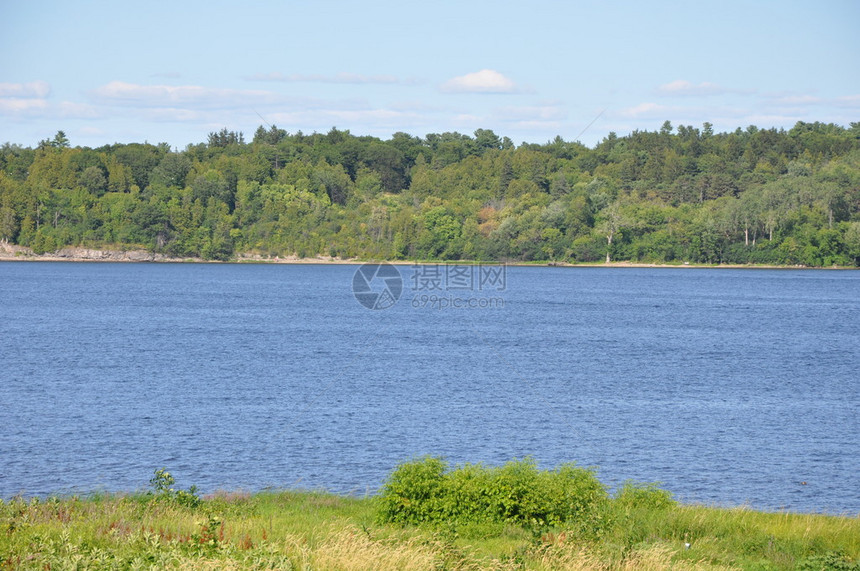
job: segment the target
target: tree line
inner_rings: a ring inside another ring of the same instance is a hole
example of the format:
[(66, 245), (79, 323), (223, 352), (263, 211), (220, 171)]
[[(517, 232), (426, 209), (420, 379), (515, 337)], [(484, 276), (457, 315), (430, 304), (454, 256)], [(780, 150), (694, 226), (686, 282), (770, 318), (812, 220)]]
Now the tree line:
[(667, 120), (658, 131), (635, 131), (623, 137), (612, 132), (593, 148), (558, 137), (544, 144), (519, 144), (483, 128), (470, 135), (452, 132), (417, 137), (399, 131), (386, 140), (332, 128), (328, 133), (290, 133), (275, 126), (260, 126), (249, 143), (242, 134), (224, 129), (180, 151), (165, 144), (137, 143), (74, 148), (63, 131), (31, 148), (8, 143), (0, 147), (0, 240), (45, 253), (63, 247), (144, 248), (171, 256), (229, 260), (240, 254), (318, 256), (379, 259), (482, 260), (576, 262), (615, 261), (860, 266), (860, 122), (848, 126), (799, 122), (790, 130), (749, 128), (716, 134), (711, 125), (674, 127)]

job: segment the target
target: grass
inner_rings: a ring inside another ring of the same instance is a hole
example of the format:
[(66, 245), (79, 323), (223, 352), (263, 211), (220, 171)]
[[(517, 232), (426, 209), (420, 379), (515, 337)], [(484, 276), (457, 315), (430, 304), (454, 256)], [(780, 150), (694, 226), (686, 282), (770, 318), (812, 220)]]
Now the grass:
[(661, 502), (651, 488), (635, 487), (607, 498), (601, 510), (606, 522), (597, 535), (566, 524), (537, 526), (501, 520), (440, 521), (417, 524), (386, 523), (384, 496), (356, 498), (314, 492), (280, 491), (218, 493), (200, 498), (165, 485), (153, 492), (130, 495), (95, 495), (83, 498), (14, 499), (0, 503), (0, 569), (224, 569), (415, 570), (704, 569), (860, 569), (860, 518), (821, 515), (759, 512), (742, 508), (726, 509)]

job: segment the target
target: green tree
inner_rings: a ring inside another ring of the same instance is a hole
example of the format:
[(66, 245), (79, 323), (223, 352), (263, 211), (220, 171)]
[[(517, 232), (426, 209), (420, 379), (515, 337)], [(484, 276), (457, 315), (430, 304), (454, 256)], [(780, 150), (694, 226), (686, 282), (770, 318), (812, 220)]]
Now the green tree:
[(502, 141), (492, 130), (482, 129), (477, 129), (474, 134), (475, 138), (475, 143), (480, 153), (490, 150), (502, 150)]
[(394, 193), (402, 191), (408, 186), (405, 157), (402, 152), (395, 147), (382, 143), (374, 143), (367, 146), (362, 153), (362, 162), (371, 170), (377, 173), (386, 192)]
[(423, 216), (423, 232), (419, 239), (419, 248), (429, 258), (448, 257), (456, 259), (459, 255), (458, 246), (458, 240), (461, 234), (462, 224), (451, 215), (445, 207), (437, 206), (426, 211)]
[(208, 144), (210, 148), (225, 148), (234, 145), (244, 145), (244, 137), (242, 132), (229, 131), (226, 127), (217, 132), (210, 132), (208, 136)]
[(322, 159), (314, 168), (311, 174), (311, 181), (313, 188), (318, 190), (328, 196), (331, 202), (340, 205), (344, 205), (347, 201), (352, 193), (353, 183), (341, 165), (331, 165)]
[(63, 130), (59, 130), (56, 134), (50, 143), (52, 147), (64, 149), (70, 147), (70, 142)]
[(149, 144), (131, 143), (131, 144), (118, 146), (113, 152), (113, 157), (121, 164), (129, 168), (133, 184), (143, 191), (149, 184), (149, 179), (151, 172), (161, 161), (166, 152), (166, 149)]
[(107, 160), (108, 178), (108, 190), (111, 192), (129, 192), (133, 183), (132, 173), (130, 167), (121, 163), (113, 155)]
[(19, 228), (18, 222), (15, 211), (11, 208), (7, 206), (2, 206), (0, 209), (0, 240), (7, 243), (15, 241)]
[(620, 201), (615, 201), (598, 213), (598, 219), (596, 228), (606, 239), (606, 263), (610, 263), (613, 250), (613, 241), (621, 231), (633, 224), (633, 220), (628, 215), (624, 204)]
[(89, 192), (96, 196), (100, 196), (106, 192), (108, 185), (108, 181), (102, 168), (95, 166), (89, 166), (79, 175), (78, 180), (79, 184)]
[(166, 144), (107, 145), (94, 150), (46, 140), (33, 150), (10, 144), (0, 146), (0, 239), (37, 247), (41, 252), (70, 243), (144, 244), (177, 255), (225, 259), (237, 251), (376, 257), (420, 257), (493, 259), (660, 260), (674, 259), (819, 265), (856, 263), (853, 223), (860, 219), (860, 141), (856, 129), (821, 123), (799, 123), (789, 131), (751, 127), (730, 133), (714, 133), (712, 125), (676, 127), (667, 122), (657, 132), (637, 131), (621, 137), (613, 132), (592, 149), (556, 137), (545, 144), (513, 143), (483, 128), (472, 137), (458, 133), (428, 134), (424, 139), (397, 132), (387, 141), (334, 128), (327, 133), (291, 134), (275, 127), (257, 129), (253, 144), (245, 145), (239, 132), (214, 132), (209, 140), (172, 153)]
[(844, 231), (843, 238), (847, 255), (852, 259), (855, 266), (860, 266), (860, 221), (854, 221), (847, 224)]
[(164, 205), (156, 201), (152, 201), (147, 203), (140, 203), (137, 207), (133, 215), (132, 220), (139, 229), (141, 240), (157, 251), (164, 248), (169, 238), (169, 219), (165, 210)]
[(167, 153), (161, 160), (157, 166), (151, 170), (150, 182), (154, 184), (158, 184), (169, 187), (181, 188), (185, 186), (187, 177), (192, 168), (192, 163), (185, 153)]

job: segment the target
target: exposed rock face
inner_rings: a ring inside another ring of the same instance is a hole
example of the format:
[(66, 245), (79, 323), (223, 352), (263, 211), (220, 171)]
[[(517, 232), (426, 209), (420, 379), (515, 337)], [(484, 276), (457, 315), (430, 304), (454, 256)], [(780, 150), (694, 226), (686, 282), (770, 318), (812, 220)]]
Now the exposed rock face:
[(157, 254), (141, 250), (120, 251), (100, 250), (81, 248), (63, 248), (50, 255), (58, 258), (69, 259), (94, 260), (119, 261), (132, 261), (136, 262), (147, 261), (161, 261), (169, 259), (161, 254)]
[(13, 260), (71, 261), (101, 261), (132, 262), (181, 261), (181, 259), (173, 258), (143, 250), (118, 251), (68, 247), (40, 255), (33, 254), (32, 249), (24, 247), (0, 242), (0, 259)]
[[(51, 261), (83, 261), (128, 262), (208, 262), (199, 258), (176, 258), (143, 250), (106, 250), (78, 247), (66, 247), (53, 252), (38, 255), (33, 252), (31, 248), (10, 244), (0, 241), (0, 260)], [(320, 256), (312, 258), (300, 258), (294, 255), (282, 256), (264, 256), (252, 253), (239, 253), (235, 260), (239, 262), (283, 263), (289, 264), (302, 263), (356, 263), (356, 260)]]

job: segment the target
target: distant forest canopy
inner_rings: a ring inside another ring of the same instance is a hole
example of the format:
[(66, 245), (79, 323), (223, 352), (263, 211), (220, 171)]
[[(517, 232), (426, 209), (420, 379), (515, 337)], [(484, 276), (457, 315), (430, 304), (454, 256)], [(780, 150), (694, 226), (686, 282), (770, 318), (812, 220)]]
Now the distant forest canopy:
[(557, 137), (546, 144), (520, 144), (482, 128), (470, 135), (449, 132), (418, 137), (400, 132), (385, 140), (334, 128), (324, 134), (289, 133), (275, 126), (258, 128), (250, 142), (240, 133), (223, 130), (177, 153), (166, 144), (115, 144), (96, 148), (72, 147), (62, 130), (33, 149), (7, 143), (0, 148), (0, 240), (45, 253), (67, 246), (119, 249), (144, 248), (172, 256), (227, 260), (242, 254), (316, 256), (374, 259), (553, 261), (577, 262), (614, 261), (860, 266), (860, 122), (848, 126), (798, 122), (791, 130), (750, 128), (715, 134), (711, 125), (673, 127), (667, 120), (659, 131), (635, 131), (625, 137), (611, 133), (593, 148)]

